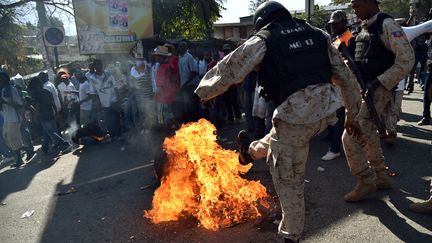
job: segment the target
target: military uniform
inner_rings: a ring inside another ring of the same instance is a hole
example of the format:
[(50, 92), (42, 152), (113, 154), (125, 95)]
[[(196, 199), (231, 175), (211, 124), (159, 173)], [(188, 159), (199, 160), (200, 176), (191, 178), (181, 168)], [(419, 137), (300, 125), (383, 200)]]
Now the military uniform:
[[(352, 174), (367, 183), (374, 183), (378, 174), (378, 179), (387, 175), (385, 162), (376, 125), (373, 122), (369, 114), (369, 110), (363, 100), (357, 119), (360, 124), (363, 135), (359, 138), (350, 136), (345, 132), (343, 136), (343, 144), (348, 163)], [(374, 104), (378, 114), (383, 114), (384, 110), (389, 104), (392, 95), (391, 91), (410, 71), (413, 65), (414, 59), (414, 54), (412, 48), (400, 26), (391, 18), (385, 17), (382, 21), (382, 29), (379, 33), (379, 40), (383, 46), (390, 55), (394, 55), (394, 60), (388, 69), (376, 76), (381, 85), (376, 90), (373, 97)], [(378, 14), (369, 19), (362, 22), (362, 30), (359, 35), (367, 31), (377, 20), (382, 13)], [(369, 75), (372, 71), (366, 69), (362, 71), (366, 79), (375, 77)], [(356, 37), (356, 59), (359, 51), (358, 48), (359, 36)], [(378, 64), (380, 55), (378, 55), (377, 62)]]
[[(331, 70), (330, 78), (342, 90), (342, 96), (330, 82), (310, 85), (295, 92), (279, 103), (273, 114), (273, 127), (270, 133), (260, 140), (252, 142), (249, 148), (249, 154), (255, 159), (266, 158), (281, 205), (283, 218), (279, 226), (279, 232), (283, 237), (294, 240), (299, 239), (304, 227), (304, 182), (305, 166), (307, 159), (310, 139), (325, 129), (328, 125), (336, 122), (336, 110), (343, 105), (343, 100), (347, 109), (347, 119), (353, 121), (358, 112), (360, 105), (360, 93), (354, 77), (344, 63), (339, 53), (331, 44), (329, 37), (324, 44), (320, 46), (321, 52), (327, 45), (327, 51), (323, 51), (330, 61), (329, 66)], [(263, 37), (253, 36), (221, 61), (204, 76), (195, 92), (202, 100), (209, 100), (223, 93), (232, 85), (241, 82), (248, 73), (262, 63), (268, 49)]]

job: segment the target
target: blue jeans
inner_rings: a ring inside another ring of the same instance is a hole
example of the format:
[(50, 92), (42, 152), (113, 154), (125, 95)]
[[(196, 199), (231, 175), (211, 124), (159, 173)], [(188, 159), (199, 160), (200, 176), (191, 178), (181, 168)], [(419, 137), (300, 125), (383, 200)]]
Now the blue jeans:
[(58, 129), (55, 120), (53, 119), (54, 120), (45, 121), (41, 121), (41, 125), (43, 130), (43, 134), (42, 151), (47, 152), (49, 147), (49, 140), (51, 139), (55, 146), (56, 145), (64, 145), (69, 143), (66, 141), (57, 133)]
[(28, 123), (27, 121), (23, 121), (22, 120), (20, 130), (21, 128), (22, 139), (25, 146), (29, 148), (33, 148), (33, 146), (30, 132), (28, 127)]
[(123, 106), (123, 110), (125, 118), (124, 119), (126, 130), (127, 131), (133, 130), (137, 130), (138, 129), (140, 125), (139, 120), (139, 115), (138, 108), (136, 102), (136, 98), (133, 96), (129, 96), (128, 100), (124, 107)]
[(112, 138), (115, 138), (120, 136), (120, 113), (112, 108), (103, 108), (104, 120), (105, 125), (109, 133)]

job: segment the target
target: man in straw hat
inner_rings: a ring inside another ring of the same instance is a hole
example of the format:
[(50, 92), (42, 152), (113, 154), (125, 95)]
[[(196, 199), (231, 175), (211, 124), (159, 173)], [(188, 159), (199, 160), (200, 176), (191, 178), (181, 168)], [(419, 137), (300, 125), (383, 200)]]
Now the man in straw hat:
[(155, 56), (155, 61), (160, 64), (157, 70), (156, 77), (156, 92), (155, 99), (157, 103), (156, 107), (157, 113), (157, 118), (158, 124), (163, 126), (167, 125), (172, 121), (173, 117), (172, 108), (171, 106), (174, 101), (176, 93), (180, 86), (179, 80), (176, 75), (176, 71), (174, 70), (169, 62), (169, 57), (173, 56), (169, 51), (168, 46), (158, 46), (152, 54)]

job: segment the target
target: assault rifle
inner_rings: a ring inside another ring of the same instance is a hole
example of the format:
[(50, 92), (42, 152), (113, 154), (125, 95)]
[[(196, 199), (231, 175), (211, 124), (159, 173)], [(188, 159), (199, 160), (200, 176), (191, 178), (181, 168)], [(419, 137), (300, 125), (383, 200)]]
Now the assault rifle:
[(367, 89), (361, 73), (361, 71), (359, 67), (349, 53), (349, 51), (345, 43), (343, 42), (339, 45), (339, 49), (342, 53), (343, 57), (348, 61), (349, 65), (353, 72), (360, 86), (362, 92), (362, 97), (366, 104), (369, 111), (370, 116), (377, 127), (380, 135), (384, 135), (386, 134), (385, 127), (382, 122), (377, 112), (373, 102), (373, 97), (368, 96), (366, 93)]

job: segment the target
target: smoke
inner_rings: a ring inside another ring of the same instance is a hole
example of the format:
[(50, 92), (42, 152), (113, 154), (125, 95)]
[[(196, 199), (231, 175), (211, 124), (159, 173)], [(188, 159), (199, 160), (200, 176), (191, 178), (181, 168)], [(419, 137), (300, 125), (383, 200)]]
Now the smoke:
[(76, 133), (79, 128), (79, 126), (77, 122), (75, 121), (77, 120), (72, 120), (74, 121), (69, 122), (69, 126), (64, 133), (64, 135), (66, 139), (66, 140), (71, 141), (72, 141), (72, 138)]

